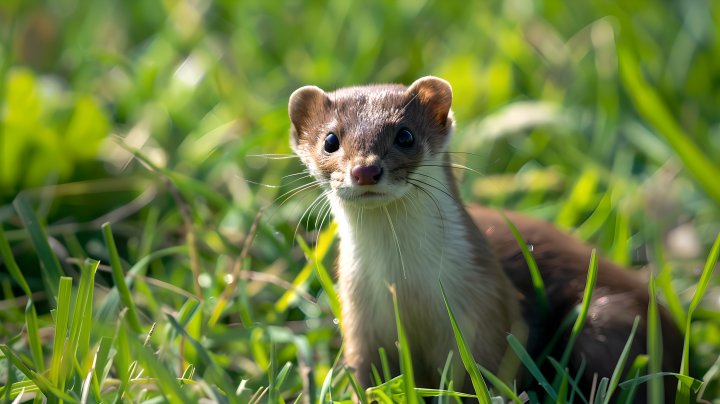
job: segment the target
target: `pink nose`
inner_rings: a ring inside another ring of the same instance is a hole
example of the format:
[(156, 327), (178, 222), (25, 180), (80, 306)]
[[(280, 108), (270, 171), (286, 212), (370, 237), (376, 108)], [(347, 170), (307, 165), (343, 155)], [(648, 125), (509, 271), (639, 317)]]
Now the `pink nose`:
[(372, 185), (376, 184), (382, 172), (381, 168), (377, 165), (372, 165), (368, 166), (356, 166), (352, 169), (351, 173), (353, 177), (357, 178), (357, 185)]

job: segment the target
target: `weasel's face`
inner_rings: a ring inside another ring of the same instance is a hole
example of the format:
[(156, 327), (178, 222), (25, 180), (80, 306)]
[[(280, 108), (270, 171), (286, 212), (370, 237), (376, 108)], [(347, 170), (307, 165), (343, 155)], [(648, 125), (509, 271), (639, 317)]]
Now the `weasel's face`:
[(409, 88), (401, 85), (380, 85), (346, 88), (325, 94), (320, 88), (310, 86), (299, 89), (290, 98), (289, 113), (292, 124), (290, 133), (291, 145), (317, 181), (329, 185), (332, 193), (342, 202), (354, 207), (372, 208), (386, 205), (401, 198), (412, 189), (415, 181), (428, 181), (421, 176), (410, 176), (423, 166), (440, 165), (439, 153), (444, 151), (451, 136), (453, 121), (450, 111), (452, 96), (450, 85), (445, 81), (431, 76), (415, 81)]

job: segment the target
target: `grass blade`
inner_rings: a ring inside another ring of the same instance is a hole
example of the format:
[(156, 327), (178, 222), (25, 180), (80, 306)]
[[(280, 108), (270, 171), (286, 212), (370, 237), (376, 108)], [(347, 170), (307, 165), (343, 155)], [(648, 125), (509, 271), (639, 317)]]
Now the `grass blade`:
[(720, 189), (717, 185), (717, 180), (720, 176), (720, 171), (705, 155), (701, 150), (683, 131), (657, 92), (643, 79), (637, 59), (632, 50), (620, 40), (617, 44), (618, 62), (618, 68), (622, 82), (635, 107), (642, 116), (661, 133), (681, 159), (683, 163), (711, 197), (720, 203)]
[[(657, 296), (654, 277), (651, 271), (648, 285), (649, 291), (649, 301), (647, 323), (647, 347), (649, 358), (649, 373), (658, 373), (662, 371), (662, 339), (659, 315), (656, 297)], [(664, 402), (664, 388), (662, 379), (658, 378), (651, 381), (648, 386), (648, 398), (650, 402)]]
[[(640, 369), (636, 370), (635, 376), (633, 380), (633, 383), (627, 398), (625, 401), (626, 404), (632, 404), (634, 397), (634, 395), (638, 380), (640, 371)], [(657, 401), (649, 401), (652, 402), (659, 402)], [(652, 400), (652, 398), (649, 399)], [(658, 401), (661, 402), (663, 401)]]
[(75, 306), (69, 339), (66, 344), (61, 364), (61, 373), (65, 377), (61, 377), (58, 383), (58, 388), (64, 391), (65, 384), (72, 375), (72, 367), (75, 360), (80, 339), (80, 334), (85, 316), (86, 310), (91, 310), (92, 302), (88, 300), (94, 285), (94, 277), (100, 262), (88, 259), (82, 267), (81, 278), (76, 298)]
[(156, 384), (170, 404), (178, 404), (189, 403), (193, 401), (186, 394), (185, 389), (181, 389), (175, 378), (169, 372), (166, 367), (161, 364), (151, 350), (147, 347), (143, 347), (141, 342), (134, 340), (135, 348), (140, 352), (140, 357), (143, 362), (144, 368), (149, 371), (147, 372), (160, 380)]
[[(196, 351), (199, 361), (198, 372), (209, 382), (216, 383), (225, 391), (230, 392), (235, 391), (229, 377), (215, 361), (205, 347), (188, 333), (172, 315), (166, 312), (166, 317), (173, 328), (189, 342)], [(237, 396), (233, 394), (228, 394), (227, 397), (231, 404), (237, 403)]]
[[(404, 387), (407, 404), (419, 404), (415, 392), (415, 385), (414, 374), (412, 364), (412, 360), (404, 328), (400, 316), (396, 293), (394, 287), (389, 287), (393, 297), (393, 301), (398, 335), (400, 366), (401, 373), (404, 381)], [(482, 400), (481, 403), (485, 404)]]
[(609, 380), (608, 378), (602, 378), (598, 386), (598, 391), (597, 389), (596, 395), (594, 399), (593, 404), (598, 404), (602, 403), (605, 399)]
[(549, 303), (547, 297), (543, 280), (537, 265), (532, 254), (529, 250), (526, 243), (515, 226), (502, 211), (498, 210), (498, 211), (509, 227), (518, 243), (520, 247), (529, 268), (532, 282), (535, 291), (535, 295), (544, 317), (549, 314)]
[[(46, 290), (49, 296), (57, 296), (60, 279), (64, 274), (56, 255), (52, 250), (48, 242), (47, 237), (35, 213), (30, 205), (21, 194), (14, 199), (13, 204), (18, 215), (28, 231), (31, 242), (40, 260), (42, 273), (43, 273), (42, 279)], [(55, 302), (49, 298), (52, 307), (55, 307)]]
[[(577, 319), (573, 327), (570, 338), (568, 342), (560, 362), (562, 368), (566, 368), (575, 342), (581, 331), (587, 318), (587, 314), (592, 300), (592, 296), (597, 277), (598, 266), (598, 262), (596, 250), (594, 248), (592, 252), (584, 294), (581, 308)], [(554, 387), (560, 380), (560, 374), (557, 375), (553, 385)]]
[[(708, 257), (701, 277), (688, 310), (684, 342), (683, 355), (681, 365), (680, 374), (689, 376), (689, 356), (692, 315), (702, 299), (707, 288), (716, 262), (720, 253), (720, 234), (719, 234), (712, 247)], [(687, 387), (682, 383), (678, 381), (677, 389), (678, 393), (676, 396), (676, 404), (683, 404), (690, 399), (690, 393)]]
[(7, 268), (11, 275), (20, 286), (28, 297), (28, 298), (32, 298), (32, 293), (14, 258), (13, 254), (2, 227), (0, 225), (0, 254), (3, 258), (6, 269)]
[(68, 277), (62, 277), (59, 284), (58, 307), (56, 316), (52, 358), (49, 381), (57, 386), (61, 368), (61, 361), (65, 346), (71, 296), (72, 278)]
[[(331, 368), (326, 376), (321, 388), (320, 397), (320, 404), (333, 404), (332, 397), (331, 386), (332, 382), (333, 372), (333, 368)], [(328, 397), (329, 394), (329, 399)]]
[[(578, 380), (579, 382), (579, 377), (575, 378), (577, 379), (568, 378), (568, 382), (572, 388), (572, 394), (577, 393), (583, 402), (587, 404), (588, 402), (581, 391), (577, 385)], [(549, 361), (558, 373), (562, 373), (563, 371), (558, 361), (553, 358), (549, 357)], [(571, 394), (571, 402), (573, 396)]]
[(641, 317), (637, 315), (634, 322), (632, 330), (624, 348), (614, 371), (609, 382), (605, 400), (604, 399), (603, 404), (608, 404), (612, 395), (616, 388), (619, 382), (619, 379), (625, 366), (634, 337), (636, 331)]
[(131, 329), (137, 333), (141, 333), (142, 329), (129, 288), (125, 281), (125, 277), (112, 233), (110, 223), (105, 222), (102, 226), (103, 234), (108, 251), (109, 251), (112, 270), (112, 276), (114, 284), (118, 291), (121, 302), (128, 310), (126, 317)]
[(58, 401), (50, 388), (52, 384), (51, 382), (40, 375), (27, 368), (17, 356), (5, 345), (0, 345), (0, 349), (4, 354), (8, 361), (12, 361), (13, 365), (17, 368), (29, 379), (36, 385), (47, 399), (48, 403), (54, 404)]
[(0, 224), (0, 254), (3, 258), (5, 266), (15, 280), (20, 286), (29, 299), (25, 309), (26, 327), (29, 343), (36, 369), (39, 373), (43, 373), (45, 369), (41, 343), (39, 335), (39, 328), (36, 311), (32, 297), (32, 292), (16, 262), (9, 244), (6, 239), (4, 231)]
[(491, 372), (480, 365), (476, 363), (477, 368), (479, 369), (483, 376), (489, 380), (491, 384), (497, 388), (503, 396), (504, 395), (513, 401), (519, 404), (522, 404), (522, 402), (513, 391), (510, 387), (505, 384), (501, 379), (496, 376)]
[[(316, 272), (316, 275), (329, 299), (332, 310), (335, 316), (340, 322), (342, 325), (341, 312), (341, 305), (331, 277), (319, 258), (314, 260), (315, 256), (305, 241), (298, 234), (297, 241), (304, 252), (308, 261), (313, 261)], [(334, 224), (322, 232), (335, 232), (337, 227)]]
[(535, 361), (539, 368), (543, 363), (562, 336), (565, 331), (572, 325), (573, 325), (579, 315), (582, 305), (580, 304), (574, 307), (566, 316), (561, 323), (558, 328), (555, 332), (550, 340), (543, 349), (543, 350)]
[(482, 404), (491, 404), (492, 400), (489, 394), (488, 389), (480, 373), (479, 369), (462, 332), (457, 323), (454, 315), (447, 299), (441, 280), (438, 278), (443, 296), (453, 329), (461, 358), (466, 369), (470, 375), (472, 383), (479, 401)]
[(568, 368), (565, 368), (564, 373), (558, 393), (557, 404), (566, 404), (568, 385), (569, 373)]
[[(638, 384), (641, 384), (652, 379), (667, 376), (675, 376), (681, 384), (694, 391), (698, 391), (704, 384), (704, 382), (682, 374), (669, 372), (660, 372), (662, 373), (657, 373), (639, 377), (638, 380)], [(626, 389), (630, 388), (633, 382), (634, 381), (630, 380), (619, 384), (619, 387)]]
[[(579, 368), (574, 380), (575, 386), (574, 385), (575, 388), (580, 381), (580, 380), (584, 372), (586, 366), (586, 362), (584, 356), (583, 356), (580, 367)], [(570, 404), (574, 403), (574, 396), (576, 392), (577, 392), (583, 401), (583, 402), (587, 403), (587, 400), (582, 393), (574, 388), (571, 392), (570, 396), (569, 401)]]
[[(644, 376), (648, 364), (649, 358), (647, 355), (638, 355), (632, 365), (627, 374), (626, 381), (632, 381), (633, 379), (631, 375), (637, 373), (639, 377)], [(620, 394), (617, 401), (618, 403), (622, 403), (626, 401), (630, 395), (630, 391), (623, 389)], [(659, 377), (652, 380), (661, 380)], [(649, 402), (664, 402), (662, 401), (652, 401)]]
[(510, 334), (507, 339), (513, 349), (520, 358), (532, 375), (546, 391), (550, 395), (553, 400), (557, 400), (558, 395), (542, 374), (535, 363), (517, 338)]
[(346, 368), (346, 373), (350, 381), (351, 386), (358, 398), (359, 404), (369, 404), (368, 401), (365, 390), (362, 389), (356, 379), (353, 373), (349, 372)]

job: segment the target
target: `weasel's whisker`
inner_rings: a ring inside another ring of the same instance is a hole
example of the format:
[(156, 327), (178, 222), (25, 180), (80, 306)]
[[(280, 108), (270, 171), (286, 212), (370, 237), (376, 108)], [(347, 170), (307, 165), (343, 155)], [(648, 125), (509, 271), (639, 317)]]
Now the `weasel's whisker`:
[(244, 180), (245, 181), (253, 184), (262, 186), (270, 188), (281, 188), (300, 180), (307, 178), (312, 177), (312, 175), (307, 175), (303, 177), (298, 178), (286, 184), (283, 184), (276, 186), (264, 184), (245, 179), (236, 175), (236, 177)]
[[(448, 193), (445, 194), (450, 196), (452, 193), (450, 189), (445, 185), (445, 183), (432, 176), (421, 173), (418, 171), (416, 171), (412, 174), (417, 174), (431, 179), (437, 182), (444, 187), (447, 192)], [(451, 199), (452, 197), (455, 201), (455, 198), (451, 196)]]
[(246, 157), (260, 157), (268, 159), (277, 159), (277, 160), (281, 159), (296, 158), (300, 158), (300, 156), (292, 154), (259, 154), (255, 155), (246, 155)]
[(437, 187), (420, 180), (407, 177), (409, 181), (414, 181), (419, 182), (425, 185), (433, 188), (446, 195), (454, 201), (459, 208), (464, 209), (462, 205), (450, 194)]
[(328, 208), (330, 204), (330, 202), (328, 199), (322, 206), (316, 218), (315, 227), (316, 231), (320, 232), (320, 227), (318, 227), (318, 223), (320, 219), (321, 215), (322, 217), (327, 206)]
[(441, 251), (440, 272), (442, 272), (443, 266), (442, 266), (444, 258), (445, 232), (445, 224), (446, 216), (444, 210), (437, 197), (427, 190), (420, 186), (411, 182), (408, 182), (419, 190), (423, 192), (435, 205), (438, 212), (440, 216), (442, 228), (442, 244)]
[(394, 239), (395, 239), (396, 244), (401, 263), (403, 274), (404, 279), (407, 279), (405, 271), (404, 262), (402, 255), (398, 237), (396, 233), (389, 213), (386, 206), (383, 205), (382, 207), (385, 213), (390, 225)]
[[(325, 215), (322, 220), (319, 228), (317, 228), (316, 242), (315, 245), (315, 264), (317, 265), (318, 261), (317, 256), (317, 246), (319, 242), (320, 231), (323, 225), (325, 220), (330, 213), (332, 209), (331, 210), (331, 206), (329, 206)], [(331, 203), (328, 199), (328, 205)]]
[(472, 169), (468, 167), (453, 163), (446, 163), (450, 165), (436, 165), (426, 164), (415, 166), (418, 167), (434, 167), (453, 168), (467, 170), (471, 171), (480, 175), (486, 179), (494, 185), (499, 191), (500, 189), (492, 180), (482, 173), (476, 170)]
[(257, 233), (253, 239), (253, 244), (256, 239), (261, 232), (274, 215), (280, 208), (280, 207), (294, 196), (301, 192), (303, 192), (322, 185), (327, 182), (319, 181), (314, 181), (310, 183), (302, 185), (291, 190), (285, 193), (274, 200), (270, 205), (270, 206), (276, 202), (281, 198), (286, 195), (294, 191), (296, 191), (282, 202), (273, 212)]
[(298, 231), (304, 217), (308, 212), (314, 206), (325, 197), (330, 193), (333, 192), (330, 190), (326, 190), (317, 197), (308, 207), (300, 218), (296, 227), (295, 234), (294, 232), (293, 240), (295, 240)]
[(303, 170), (302, 172), (291, 174), (281, 177), (281, 179), (282, 179), (298, 175), (307, 174), (309, 174), (309, 170)]

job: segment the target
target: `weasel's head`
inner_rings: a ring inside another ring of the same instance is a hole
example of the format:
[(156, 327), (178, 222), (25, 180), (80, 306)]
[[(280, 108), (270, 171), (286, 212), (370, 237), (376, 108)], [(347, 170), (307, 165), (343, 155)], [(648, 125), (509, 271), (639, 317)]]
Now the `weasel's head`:
[(316, 86), (304, 86), (293, 93), (289, 102), (289, 114), (292, 125), (290, 132), (291, 146), (318, 181), (328, 184), (340, 202), (356, 207), (379, 207), (395, 201), (413, 189), (413, 179), (428, 182), (422, 177), (410, 176), (423, 166), (439, 165), (439, 153), (444, 152), (451, 137), (454, 122), (451, 114), (452, 90), (449, 82), (435, 77), (423, 77), (408, 87), (401, 85), (376, 85), (344, 88), (328, 94)]

